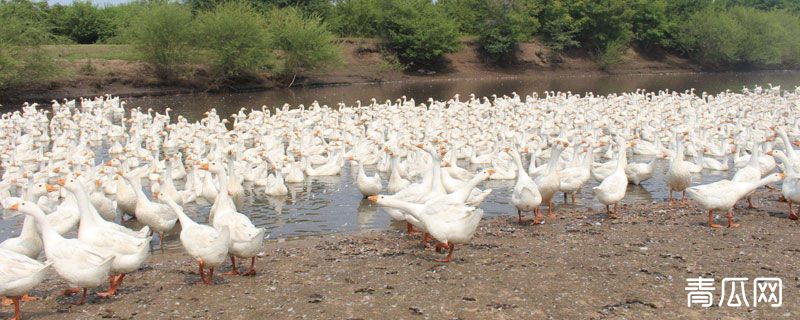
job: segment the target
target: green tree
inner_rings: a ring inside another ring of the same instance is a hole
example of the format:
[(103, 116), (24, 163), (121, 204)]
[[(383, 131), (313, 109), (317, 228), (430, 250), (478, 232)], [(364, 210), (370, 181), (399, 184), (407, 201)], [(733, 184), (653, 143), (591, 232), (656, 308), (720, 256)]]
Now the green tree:
[(91, 44), (103, 39), (113, 36), (111, 24), (101, 12), (101, 10), (90, 2), (77, 1), (60, 9), (53, 9), (54, 16), (50, 19), (55, 23), (54, 33), (65, 36), (77, 43), (82, 44)]
[(541, 28), (540, 33), (545, 44), (553, 51), (557, 53), (567, 48), (578, 47), (581, 43), (576, 39), (579, 31), (583, 28), (584, 20), (575, 19), (571, 14), (569, 5), (561, 0), (545, 0), (540, 15)]
[(186, 63), (188, 56), (193, 53), (191, 48), (192, 32), (191, 28), (192, 16), (188, 7), (178, 4), (158, 3), (147, 6), (145, 10), (141, 10), (132, 20), (128, 36), (131, 41), (153, 67), (160, 78), (165, 79), (174, 76), (182, 64)]
[(0, 20), (3, 24), (0, 28), (0, 89), (4, 89), (21, 84), (38, 81), (50, 75), (54, 70), (52, 59), (44, 51), (39, 49), (39, 45), (52, 41), (53, 37), (50, 33), (46, 21), (47, 17), (45, 9), (41, 4), (37, 4), (26, 1), (0, 1)]
[(274, 9), (268, 16), (268, 27), (269, 43), (271, 48), (278, 51), (278, 59), (281, 65), (276, 70), (278, 75), (292, 78), (289, 87), (293, 84), (298, 73), (311, 71), (329, 66), (340, 60), (340, 49), (336, 43), (336, 37), (327, 28), (326, 24), (317, 16), (305, 18), (299, 10), (292, 7), (281, 9)]
[(632, 0), (631, 6), (634, 12), (632, 23), (632, 30), (634, 39), (645, 49), (651, 49), (657, 47), (669, 47), (671, 42), (669, 34), (669, 20), (666, 13), (667, 7), (667, 0)]
[(538, 16), (540, 8), (538, 1), (526, 0), (492, 0), (487, 2), (486, 14), (479, 25), (481, 32), (478, 40), (479, 48), (492, 62), (499, 63), (510, 62), (515, 59), (515, 54), (521, 42), (529, 41), (538, 29), (539, 25)]
[(457, 25), (453, 19), (449, 17), (437, 6), (426, 0), (393, 0), (384, 2), (382, 8), (384, 13), (380, 28), (382, 37), (387, 47), (396, 53), (404, 64), (426, 67), (433, 67), (442, 63), (445, 54), (457, 51), (460, 47)]
[(331, 29), (336, 31), (339, 35), (344, 36), (371, 37), (379, 35), (379, 25), (382, 18), (381, 6), (379, 0), (338, 0), (332, 11), (330, 20)]
[(445, 14), (454, 19), (458, 25), (459, 31), (465, 34), (472, 35), (478, 35), (482, 33), (481, 27), (480, 26), (486, 17), (487, 13), (489, 0), (442, 0), (437, 1), (437, 5), (441, 7)]
[(197, 32), (196, 42), (199, 46), (206, 49), (209, 53), (214, 74), (218, 80), (226, 80), (254, 74), (262, 70), (270, 62), (271, 56), (268, 50), (267, 34), (263, 17), (256, 12), (251, 5), (243, 2), (227, 2), (215, 6), (213, 10), (200, 13), (197, 17), (194, 25)]

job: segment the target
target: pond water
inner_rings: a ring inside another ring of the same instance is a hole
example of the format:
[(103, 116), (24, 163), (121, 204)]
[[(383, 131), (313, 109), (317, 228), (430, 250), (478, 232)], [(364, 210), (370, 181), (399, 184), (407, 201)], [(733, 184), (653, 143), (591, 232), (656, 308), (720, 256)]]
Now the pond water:
[[(637, 75), (590, 77), (576, 77), (442, 81), (372, 85), (358, 85), (231, 94), (199, 94), (125, 99), (129, 106), (163, 110), (168, 107), (191, 120), (200, 119), (209, 108), (216, 108), (222, 115), (235, 113), (240, 108), (259, 108), (263, 105), (272, 106), (308, 104), (317, 99), (322, 104), (334, 105), (339, 102), (351, 104), (357, 99), (367, 103), (372, 97), (381, 101), (406, 96), (422, 103), (430, 97), (441, 100), (459, 94), (465, 97), (471, 93), (481, 96), (510, 94), (516, 92), (521, 95), (552, 90), (603, 94), (633, 91), (637, 89), (655, 90), (668, 89), (681, 91), (691, 88), (712, 93), (727, 90), (739, 91), (745, 86), (774, 84), (782, 86), (783, 90), (792, 90), (800, 84), (800, 72), (760, 72), (756, 73)], [(267, 228), (268, 238), (274, 239), (370, 229), (403, 228), (403, 224), (391, 221), (387, 214), (363, 198), (354, 183), (353, 173), (348, 163), (340, 176), (308, 178), (303, 184), (289, 184), (290, 195), (278, 198), (267, 196), (261, 188), (246, 185), (246, 205), (242, 212), (250, 217), (256, 225)], [(656, 172), (653, 178), (639, 186), (629, 185), (623, 203), (663, 201), (668, 197), (663, 177), (667, 167), (667, 160), (657, 160)], [(516, 211), (510, 203), (510, 193), (515, 180), (491, 180), (481, 184), (480, 189), (492, 188), (493, 192), (481, 206), (487, 216), (516, 216)], [(592, 199), (591, 188), (599, 183), (592, 180), (583, 187), (575, 205), (565, 204), (560, 194), (555, 197), (556, 214), (585, 215), (589, 208), (602, 212), (604, 207)], [(22, 218), (0, 221), (0, 241), (18, 234)], [(710, 182), (732, 176), (733, 170), (726, 172), (705, 171), (693, 177), (693, 184)], [(186, 205), (186, 211), (198, 221), (205, 221), (210, 206)], [(176, 231), (167, 238), (167, 248), (180, 246)], [(105, 160), (105, 147), (98, 150), (99, 161)], [(460, 162), (460, 166), (477, 171), (477, 167)], [(632, 162), (650, 161), (646, 158), (633, 157)], [(375, 171), (375, 166), (366, 166), (368, 174)], [(381, 174), (385, 184), (389, 177)]]

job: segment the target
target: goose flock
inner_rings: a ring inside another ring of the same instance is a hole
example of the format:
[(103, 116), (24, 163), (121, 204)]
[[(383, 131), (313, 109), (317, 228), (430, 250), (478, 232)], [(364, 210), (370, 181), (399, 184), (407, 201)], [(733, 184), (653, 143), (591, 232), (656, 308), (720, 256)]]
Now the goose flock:
[[(34, 299), (26, 293), (41, 282), (51, 270), (71, 286), (63, 294), (81, 294), (78, 304), (86, 302), (87, 290), (109, 283), (99, 297), (115, 296), (126, 275), (139, 269), (151, 253), (156, 237), (162, 251), (164, 238), (180, 224), (180, 244), (197, 263), (202, 283), (213, 284), (214, 270), (231, 261), (230, 275), (255, 275), (257, 258), (264, 249), (266, 230), (255, 225), (243, 209), (249, 188), (259, 188), (268, 196), (288, 196), (288, 185), (323, 176), (340, 175), (347, 164), (355, 175), (355, 186), (364, 197), (382, 207), (392, 219), (404, 222), (408, 233), (419, 232), (426, 247), (435, 239), (435, 251), (448, 251), (442, 262), (452, 261), (455, 247), (470, 242), (484, 214), (480, 206), (493, 190), (479, 187), (486, 180), (514, 180), (508, 212), (521, 223), (532, 213), (531, 224), (540, 225), (558, 216), (553, 203), (562, 193), (565, 202), (572, 201), (591, 179), (600, 182), (590, 190), (611, 219), (623, 218), (616, 206), (625, 198), (628, 184), (639, 184), (653, 177), (657, 160), (669, 163), (665, 178), (670, 205), (678, 205), (676, 192), (684, 203), (687, 195), (708, 212), (708, 225), (716, 229), (715, 212), (727, 214), (727, 227), (734, 228), (733, 208), (741, 198), (753, 207), (751, 195), (757, 188), (782, 182), (781, 191), (789, 206), (788, 218), (799, 218), (792, 205), (800, 202), (800, 157), (794, 147), (800, 144), (800, 124), (794, 116), (800, 107), (800, 88), (788, 92), (772, 86), (716, 94), (668, 91), (599, 95), (547, 92), (543, 95), (454, 98), (418, 104), (412, 99), (328, 107), (315, 102), (308, 107), (244, 110), (224, 120), (213, 108), (198, 122), (150, 110), (126, 109), (119, 97), (53, 101), (49, 108), (27, 103), (18, 111), (3, 114), (0, 120), (0, 156), (2, 172), (0, 191), (5, 219), (24, 214), (19, 234), (0, 243), (0, 294), (15, 305), (15, 318), (20, 318), (19, 303)], [(736, 170), (732, 178), (701, 185), (692, 180), (704, 172)], [(207, 221), (196, 221), (183, 210), (190, 203), (211, 207)], [(136, 231), (120, 223), (135, 218), (143, 227)], [(628, 162), (629, 155), (649, 160), (636, 163)], [(239, 269), (237, 261), (244, 260), (245, 271)], [(390, 178), (383, 182), (378, 171)], [(478, 171), (464, 168), (482, 166)]]

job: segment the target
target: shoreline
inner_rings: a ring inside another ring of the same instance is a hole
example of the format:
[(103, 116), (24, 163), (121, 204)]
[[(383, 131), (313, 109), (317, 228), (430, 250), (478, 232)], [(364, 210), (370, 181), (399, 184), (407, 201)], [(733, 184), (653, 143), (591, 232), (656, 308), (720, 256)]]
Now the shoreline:
[[(536, 41), (521, 44), (516, 63), (510, 66), (499, 66), (487, 64), (479, 54), (475, 42), (463, 39), (461, 50), (446, 56), (447, 65), (438, 71), (422, 70), (402, 71), (386, 64), (381, 53), (379, 40), (343, 38), (341, 42), (342, 64), (322, 71), (308, 73), (299, 77), (292, 88), (310, 88), (351, 85), (438, 81), (446, 80), (465, 81), (480, 79), (504, 79), (547, 78), (569, 76), (602, 76), (647, 74), (701, 73), (704, 69), (683, 58), (670, 54), (648, 55), (631, 48), (624, 54), (624, 62), (605, 70), (588, 53), (578, 50), (562, 53), (551, 59), (550, 49)], [(286, 89), (286, 84), (278, 82), (268, 74), (260, 74), (250, 79), (216, 90), (209, 90), (209, 71), (203, 66), (191, 66), (189, 74), (170, 83), (160, 81), (143, 61), (91, 59), (79, 59), (71, 60), (57, 59), (60, 74), (48, 81), (26, 85), (0, 92), (0, 99), (7, 101), (20, 101), (37, 99), (70, 98), (96, 96), (108, 93), (129, 97), (212, 92), (249, 92)], [(74, 46), (79, 50), (90, 51), (92, 47)], [(89, 74), (84, 70), (87, 64), (92, 66)], [(132, 50), (126, 47), (120, 47), (115, 50)]]
[[(778, 201), (781, 192), (760, 190), (755, 195), (762, 205), (758, 210), (735, 209), (735, 217), (741, 229), (709, 229), (705, 224), (705, 214), (690, 202), (689, 207), (671, 208), (664, 202), (623, 204), (621, 220), (608, 220), (603, 212), (588, 210), (556, 211), (558, 219), (541, 226), (517, 225), (516, 214), (483, 220), (470, 244), (456, 247), (453, 263), (434, 263), (433, 259), (444, 256), (421, 248), (418, 234), (411, 237), (398, 230), (382, 230), (269, 241), (257, 263), (258, 274), (254, 277), (218, 275), (230, 269), (227, 262), (215, 273), (213, 286), (201, 286), (196, 264), (179, 247), (162, 254), (156, 251), (139, 271), (128, 275), (117, 296), (109, 299), (90, 298), (87, 305), (71, 306), (77, 298), (57, 295), (66, 285), (51, 271), (47, 280), (31, 293), (43, 300), (23, 303), (22, 312), (27, 319), (117, 318), (122, 319), (169, 318), (243, 319), (254, 318), (386, 318), (405, 319), (547, 318), (695, 318), (762, 318), (795, 317), (800, 311), (797, 301), (800, 278), (794, 276), (800, 259), (798, 224), (786, 218), (786, 204)], [(780, 277), (783, 281), (783, 307), (686, 307), (686, 278), (715, 277), (718, 298), (722, 277)], [(167, 238), (174, 245), (178, 237), (174, 233)], [(5, 317), (11, 309), (3, 308), (1, 314)], [(719, 213), (718, 221), (724, 221), (724, 214)]]

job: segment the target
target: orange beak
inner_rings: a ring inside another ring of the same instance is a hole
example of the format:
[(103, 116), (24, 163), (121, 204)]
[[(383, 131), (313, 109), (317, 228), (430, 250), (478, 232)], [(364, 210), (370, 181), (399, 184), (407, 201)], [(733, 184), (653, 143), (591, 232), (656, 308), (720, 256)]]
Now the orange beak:
[(489, 169), (486, 171), (490, 174), (489, 175), (495, 174), (493, 173), (496, 173), (496, 170), (494, 169)]
[(99, 188), (101, 184), (101, 181), (99, 179), (95, 179), (95, 186)]
[(779, 173), (780, 179), (784, 179), (786, 175), (784, 174), (786, 173)]
[(19, 203), (16, 203), (12, 205), (7, 209), (15, 211), (19, 209)]
[(766, 154), (770, 156), (773, 156), (773, 150), (771, 150), (766, 153)]
[(200, 169), (208, 171), (209, 169), (209, 164), (207, 163), (203, 163), (202, 165), (201, 163)]
[(58, 190), (58, 187), (49, 184), (45, 184), (45, 188), (47, 192), (53, 192)]
[(63, 186), (65, 185), (65, 179), (61, 178), (62, 179), (58, 179), (57, 182), (58, 185)]
[(123, 175), (123, 171), (121, 170), (117, 170), (115, 173), (118, 175)]
[(104, 164), (104, 165), (109, 167), (113, 166), (111, 161), (109, 161)]
[(154, 199), (158, 199), (160, 195), (160, 193), (158, 192), (153, 192), (152, 195)]
[(372, 195), (374, 196), (370, 196), (367, 198), (369, 201), (376, 202), (377, 202), (379, 197), (376, 195)]

